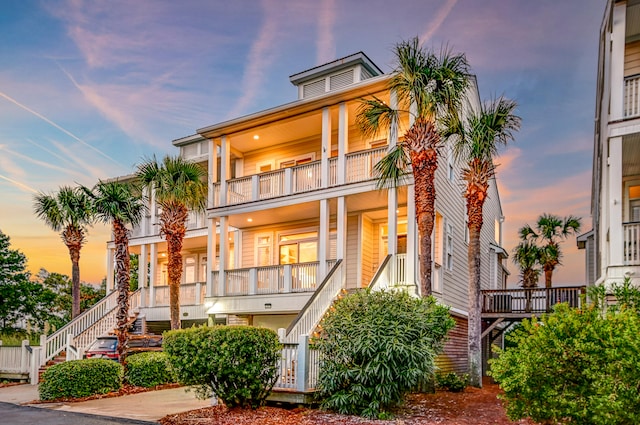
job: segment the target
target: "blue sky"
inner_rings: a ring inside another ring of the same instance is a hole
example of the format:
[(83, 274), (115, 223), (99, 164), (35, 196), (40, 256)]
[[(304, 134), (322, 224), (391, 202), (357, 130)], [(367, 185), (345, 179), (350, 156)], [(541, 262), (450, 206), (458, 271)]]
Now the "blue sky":
[[(196, 129), (294, 100), (297, 94), (287, 77), (297, 72), (361, 50), (386, 72), (393, 66), (392, 45), (416, 35), (430, 48), (448, 44), (454, 51), (466, 53), (484, 98), (501, 94), (517, 100), (523, 123), (516, 142), (502, 153), (497, 174), (505, 217), (505, 248), (510, 251), (516, 245), (517, 229), (543, 212), (584, 217), (584, 230), (590, 230), (589, 209), (598, 34), (605, 0), (347, 0), (121, 1), (65, 1), (3, 0), (0, 9), (0, 229), (11, 237), (13, 247), (24, 251), (34, 272), (41, 267), (70, 275), (71, 269), (67, 251), (57, 234), (36, 219), (31, 210), (34, 191), (52, 192), (62, 185), (93, 184), (99, 179), (130, 173), (143, 157), (175, 153), (170, 140), (193, 134)], [(81, 254), (81, 276), (84, 281), (99, 282), (105, 274), (105, 244), (109, 231), (98, 224), (89, 230), (88, 243)], [(572, 240), (564, 245), (566, 256), (553, 281), (567, 283), (584, 282), (584, 258)], [(517, 281), (517, 268), (510, 264), (513, 285)]]

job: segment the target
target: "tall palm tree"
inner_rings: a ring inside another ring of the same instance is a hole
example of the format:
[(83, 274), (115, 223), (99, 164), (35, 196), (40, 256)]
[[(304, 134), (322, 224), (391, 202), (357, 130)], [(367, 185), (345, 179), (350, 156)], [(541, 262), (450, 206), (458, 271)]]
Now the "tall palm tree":
[(178, 156), (165, 156), (161, 162), (157, 161), (155, 157), (138, 165), (136, 174), (142, 186), (151, 190), (155, 195), (156, 202), (161, 209), (160, 218), (160, 234), (166, 239), (168, 248), (168, 273), (170, 300), (171, 329), (180, 329), (180, 324), (179, 307), (180, 309), (179, 289), (182, 273), (182, 257), (181, 253), (189, 210), (202, 211), (206, 208), (207, 193), (206, 172), (201, 166), (185, 160)]
[(477, 112), (471, 112), (461, 120), (458, 114), (448, 115), (444, 121), (445, 135), (451, 138), (456, 159), (464, 163), (461, 176), (466, 183), (464, 195), (467, 208), (469, 236), (468, 253), (469, 293), (468, 304), (469, 314), (468, 321), (469, 363), (470, 385), (481, 386), (482, 366), (482, 355), (481, 336), (482, 332), (481, 311), (481, 252), (480, 239), (483, 222), (483, 206), (488, 195), (489, 182), (494, 176), (496, 167), (493, 160), (497, 155), (499, 147), (514, 139), (514, 132), (520, 128), (521, 119), (514, 113), (517, 103), (501, 97), (482, 104)]
[(127, 327), (129, 304), (130, 259), (129, 250), (129, 232), (127, 225), (135, 226), (140, 223), (145, 208), (140, 193), (134, 189), (131, 184), (115, 180), (106, 182), (99, 181), (92, 190), (83, 187), (84, 191), (92, 200), (92, 206), (97, 220), (106, 224), (111, 224), (112, 228), (115, 246), (115, 267), (118, 296), (118, 309), (116, 313), (118, 342), (118, 350), (121, 360), (124, 360), (125, 348), (128, 337), (128, 331)]
[(397, 64), (387, 86), (391, 93), (395, 93), (397, 100), (397, 108), (376, 97), (362, 101), (357, 114), (356, 122), (365, 136), (371, 136), (399, 125), (402, 117), (410, 116), (412, 122), (404, 133), (404, 137), (375, 167), (380, 187), (396, 187), (411, 169), (414, 178), (416, 215), (420, 244), (420, 289), (423, 296), (431, 295), (432, 257), (432, 235), (435, 218), (435, 173), (438, 163), (438, 152), (442, 145), (441, 130), (438, 126), (438, 118), (458, 110), (468, 86), (468, 62), (463, 54), (454, 55), (445, 47), (437, 54), (422, 47), (417, 37), (396, 45), (394, 50)]
[(561, 265), (562, 252), (559, 243), (563, 240), (579, 232), (581, 225), (581, 218), (572, 215), (562, 218), (556, 215), (544, 213), (537, 219), (535, 231), (528, 224), (522, 228), (521, 232), (528, 234), (535, 238), (542, 243), (540, 255), (540, 262), (544, 271), (546, 288), (552, 288), (552, 277), (556, 266)]
[(62, 186), (57, 193), (47, 194), (40, 192), (34, 196), (34, 211), (37, 217), (43, 220), (47, 226), (57, 232), (61, 232), (61, 237), (68, 249), (72, 264), (72, 319), (80, 315), (80, 275), (79, 262), (81, 249), (86, 240), (87, 226), (91, 225), (93, 219), (90, 200), (84, 191), (77, 187)]

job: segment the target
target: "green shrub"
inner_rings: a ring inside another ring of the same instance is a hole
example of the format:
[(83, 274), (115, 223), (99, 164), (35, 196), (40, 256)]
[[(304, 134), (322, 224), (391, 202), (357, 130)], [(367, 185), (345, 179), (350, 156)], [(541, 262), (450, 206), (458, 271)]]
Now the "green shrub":
[(125, 379), (129, 384), (145, 387), (151, 387), (164, 384), (176, 382), (175, 377), (171, 369), (167, 354), (163, 352), (143, 352), (127, 356), (127, 365)]
[(440, 389), (452, 392), (462, 392), (466, 388), (468, 381), (468, 375), (459, 375), (454, 372), (436, 374), (436, 385), (438, 389)]
[(424, 379), (433, 377), (435, 366), (434, 361), (443, 346), (445, 336), (455, 323), (448, 313), (448, 308), (437, 304), (435, 298), (414, 298), (404, 292), (379, 292), (361, 291), (337, 301), (321, 322), (322, 333), (315, 343), (322, 359), (317, 389), (324, 408), (347, 414), (356, 414), (371, 418), (387, 418), (389, 409), (401, 403), (404, 395)]
[(165, 333), (163, 346), (166, 353), (179, 381), (184, 384), (197, 386), (199, 396), (206, 397), (214, 393), (229, 407), (257, 408), (263, 405), (277, 378), (277, 362), (280, 356), (281, 345), (275, 332), (268, 329), (243, 326), (218, 326), (214, 327), (203, 327), (172, 331)]
[(490, 361), (491, 367), (490, 375), (497, 380), (504, 392), (507, 414), (512, 420), (528, 417), (537, 422), (551, 423), (610, 424), (640, 424), (640, 395), (639, 388), (640, 366), (640, 316), (631, 308), (610, 309), (605, 312), (593, 305), (580, 309), (573, 309), (564, 304), (556, 306), (554, 313), (543, 316), (541, 320), (523, 321), (521, 329), (511, 333), (516, 346), (499, 353), (499, 358)]
[(65, 362), (49, 367), (43, 374), (39, 388), (40, 400), (52, 400), (60, 398), (77, 398), (119, 390), (122, 386), (123, 372), (123, 366), (114, 361), (103, 359), (85, 359)]

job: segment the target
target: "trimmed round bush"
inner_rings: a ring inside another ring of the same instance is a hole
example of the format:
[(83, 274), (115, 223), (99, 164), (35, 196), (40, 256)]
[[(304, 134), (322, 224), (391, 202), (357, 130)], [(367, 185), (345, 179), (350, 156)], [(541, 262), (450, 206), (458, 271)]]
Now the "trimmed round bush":
[(175, 376), (172, 372), (168, 357), (165, 352), (143, 352), (127, 356), (127, 366), (125, 380), (132, 385), (144, 387), (153, 387), (159, 385), (176, 382)]
[(317, 389), (324, 408), (346, 414), (354, 414), (372, 418), (388, 418), (389, 410), (401, 403), (406, 393), (426, 379), (432, 379), (435, 369), (435, 357), (441, 352), (447, 332), (454, 327), (455, 321), (449, 316), (448, 307), (437, 304), (435, 297), (415, 298), (402, 291), (387, 292), (381, 291), (372, 292), (368, 290), (355, 293), (336, 302), (321, 322), (321, 334), (314, 342), (321, 355), (321, 365)]
[(99, 394), (103, 394), (121, 389), (123, 377), (123, 367), (118, 362), (104, 359), (85, 359), (66, 362), (51, 366), (43, 373), (42, 381), (39, 386), (40, 400), (52, 400), (62, 398), (79, 398)]
[(179, 381), (186, 385), (196, 385), (199, 397), (209, 397), (214, 393), (229, 407), (257, 408), (263, 405), (277, 378), (277, 362), (281, 354), (281, 345), (275, 332), (269, 329), (244, 326), (217, 326), (213, 327), (195, 327), (190, 329), (169, 331), (164, 334), (163, 348)]

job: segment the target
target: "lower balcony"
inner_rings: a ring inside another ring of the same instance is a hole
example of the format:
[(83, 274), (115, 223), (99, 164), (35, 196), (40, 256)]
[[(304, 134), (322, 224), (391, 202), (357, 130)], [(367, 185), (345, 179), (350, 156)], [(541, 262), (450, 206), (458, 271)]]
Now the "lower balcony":
[(544, 313), (551, 312), (554, 305), (565, 302), (574, 307), (579, 307), (582, 302), (581, 295), (586, 292), (586, 286), (575, 286), (571, 287), (540, 288), (524, 289), (482, 290), (482, 318), (526, 318)]

